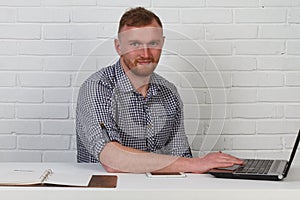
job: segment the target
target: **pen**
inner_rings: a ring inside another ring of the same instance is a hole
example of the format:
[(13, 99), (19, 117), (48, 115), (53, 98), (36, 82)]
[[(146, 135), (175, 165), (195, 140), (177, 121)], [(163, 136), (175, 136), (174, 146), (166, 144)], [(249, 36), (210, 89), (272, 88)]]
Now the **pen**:
[(101, 130), (102, 128), (103, 132), (109, 140), (111, 140), (106, 128), (106, 127), (103, 122), (100, 122)]

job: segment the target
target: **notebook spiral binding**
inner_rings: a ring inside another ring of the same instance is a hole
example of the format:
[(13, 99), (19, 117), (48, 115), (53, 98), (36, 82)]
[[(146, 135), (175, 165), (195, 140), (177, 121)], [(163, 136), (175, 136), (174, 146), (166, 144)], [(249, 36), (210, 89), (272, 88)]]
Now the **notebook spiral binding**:
[(44, 183), (49, 177), (50, 176), (54, 173), (53, 172), (51, 169), (49, 169), (45, 170), (45, 172), (41, 175), (40, 180), (41, 178), (41, 183), (44, 184)]

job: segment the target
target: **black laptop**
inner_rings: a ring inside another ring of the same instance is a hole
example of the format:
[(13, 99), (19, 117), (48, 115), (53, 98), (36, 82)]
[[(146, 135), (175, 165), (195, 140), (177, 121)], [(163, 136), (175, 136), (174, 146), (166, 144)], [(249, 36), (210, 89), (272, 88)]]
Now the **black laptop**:
[(300, 138), (300, 130), (299, 130), (289, 161), (285, 160), (274, 160), (252, 159), (243, 159), (245, 164), (241, 165), (237, 165), (232, 167), (226, 168), (220, 168), (211, 170), (208, 172), (218, 178), (227, 178), (244, 179), (267, 180), (280, 180), (284, 179), (287, 175), (297, 150)]

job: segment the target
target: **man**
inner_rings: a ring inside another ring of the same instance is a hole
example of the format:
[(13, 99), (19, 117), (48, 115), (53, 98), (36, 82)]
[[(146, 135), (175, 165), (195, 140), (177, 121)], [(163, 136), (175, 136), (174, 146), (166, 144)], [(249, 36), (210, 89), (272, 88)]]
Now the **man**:
[(242, 160), (223, 153), (212, 153), (202, 157), (192, 158), (187, 138), (184, 132), (183, 113), (183, 104), (174, 85), (155, 73), (154, 72), (160, 58), (164, 40), (162, 24), (159, 18), (151, 11), (138, 7), (127, 11), (122, 17), (119, 24), (118, 37), (115, 41), (115, 48), (120, 58), (114, 65), (101, 69), (86, 80), (81, 87), (78, 97), (76, 121), (78, 156), (78, 162), (100, 162), (108, 172), (130, 172), (134, 173), (151, 172), (187, 172), (202, 173), (216, 167), (227, 167), (237, 164), (242, 164)]

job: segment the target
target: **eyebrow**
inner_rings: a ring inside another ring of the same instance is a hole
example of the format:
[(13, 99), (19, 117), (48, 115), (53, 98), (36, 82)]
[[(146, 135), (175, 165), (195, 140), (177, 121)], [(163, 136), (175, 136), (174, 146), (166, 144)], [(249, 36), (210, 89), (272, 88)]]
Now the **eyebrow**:
[[(157, 42), (161, 42), (161, 40), (159, 39), (153, 39), (155, 40), (151, 40), (146, 43)], [(143, 43), (142, 41), (138, 40), (128, 40), (128, 43), (136, 42)]]

